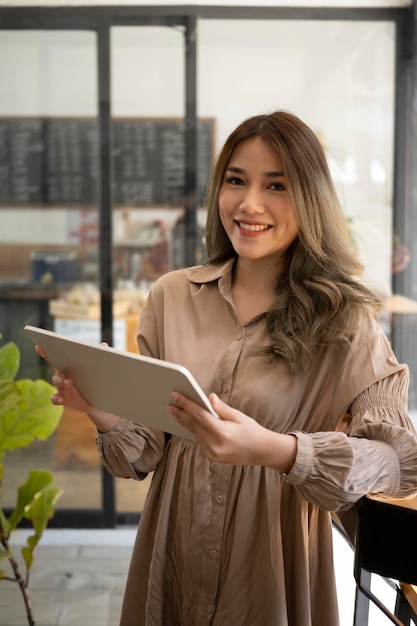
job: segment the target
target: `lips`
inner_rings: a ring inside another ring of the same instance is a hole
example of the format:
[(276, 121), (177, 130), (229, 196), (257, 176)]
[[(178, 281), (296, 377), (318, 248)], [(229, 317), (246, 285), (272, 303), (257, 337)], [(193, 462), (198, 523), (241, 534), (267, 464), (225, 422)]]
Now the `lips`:
[(236, 220), (237, 225), (243, 230), (251, 232), (262, 232), (268, 230), (273, 227), (271, 225), (263, 224), (259, 224), (249, 223), (238, 221)]

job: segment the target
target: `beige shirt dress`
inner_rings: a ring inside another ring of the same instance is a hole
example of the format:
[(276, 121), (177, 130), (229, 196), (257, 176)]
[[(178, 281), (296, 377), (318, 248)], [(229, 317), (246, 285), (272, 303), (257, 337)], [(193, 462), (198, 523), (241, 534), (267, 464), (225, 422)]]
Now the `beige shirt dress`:
[(253, 355), (253, 348), (269, 345), (264, 316), (242, 325), (232, 300), (231, 283), (233, 259), (222, 264), (193, 267), (164, 274), (154, 285), (140, 315), (138, 341), (140, 353), (186, 365), (207, 393), (211, 392), (273, 431), (296, 434), (299, 443), (296, 461), (288, 475), (260, 466), (237, 466), (209, 463), (196, 443), (173, 435), (168, 441), (162, 432), (134, 424), (122, 417), (117, 427), (96, 437), (103, 464), (117, 477), (139, 479), (154, 472), (139, 526), (128, 575), (120, 626), (337, 626), (339, 622), (333, 563), (331, 512), (348, 510), (366, 493), (400, 497), (417, 494), (417, 436), (407, 414), (409, 374), (407, 366), (398, 364), (380, 324), (371, 317), (364, 319), (360, 330), (348, 348), (326, 353), (319, 367), (315, 367), (304, 377), (293, 377), (281, 362)]

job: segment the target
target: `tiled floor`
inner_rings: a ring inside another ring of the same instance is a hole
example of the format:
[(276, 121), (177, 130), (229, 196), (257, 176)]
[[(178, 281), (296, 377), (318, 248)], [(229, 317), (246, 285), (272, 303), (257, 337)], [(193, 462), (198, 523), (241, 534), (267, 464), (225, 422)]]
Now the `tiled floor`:
[[(30, 580), (30, 592), (36, 626), (112, 626), (118, 624), (123, 591), (135, 533), (132, 529), (117, 530), (51, 530), (46, 531), (36, 552)], [(14, 583), (0, 580), (0, 624), (7, 626), (26, 626), (27, 622), (24, 606), (18, 586)], [(25, 543), (29, 532), (21, 530), (15, 532), (13, 546), (15, 553), (20, 554), (21, 545)]]
[[(112, 530), (47, 530), (38, 546), (31, 575), (30, 592), (37, 626), (117, 626), (126, 576), (136, 529), (125, 528)], [(341, 626), (352, 626), (354, 601), (353, 560), (351, 549), (335, 530), (334, 542), (341, 620)], [(0, 580), (0, 625), (5, 626), (27, 626), (26, 614), (17, 584)], [(13, 536), (13, 547), (18, 555), (30, 531), (18, 529)], [(372, 607), (368, 626), (384, 626), (392, 623)], [(384, 582), (383, 586), (384, 602), (392, 591)], [(177, 626), (199, 626), (186, 624)]]

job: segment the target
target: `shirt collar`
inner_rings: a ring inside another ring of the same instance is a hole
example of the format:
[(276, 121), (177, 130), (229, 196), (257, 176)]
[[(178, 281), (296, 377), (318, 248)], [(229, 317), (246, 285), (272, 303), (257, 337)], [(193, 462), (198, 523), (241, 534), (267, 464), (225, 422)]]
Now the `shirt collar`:
[(187, 276), (190, 281), (194, 283), (201, 284), (216, 281), (223, 277), (230, 276), (236, 259), (235, 257), (234, 257), (221, 263), (209, 263), (205, 265), (195, 266), (188, 269)]

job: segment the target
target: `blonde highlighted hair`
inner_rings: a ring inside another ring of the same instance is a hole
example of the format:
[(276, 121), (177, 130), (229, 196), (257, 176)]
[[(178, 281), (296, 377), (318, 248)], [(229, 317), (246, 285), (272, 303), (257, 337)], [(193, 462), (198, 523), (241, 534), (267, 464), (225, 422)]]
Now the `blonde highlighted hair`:
[(359, 312), (365, 308), (377, 314), (383, 303), (359, 281), (363, 274), (363, 266), (356, 256), (348, 235), (347, 221), (341, 209), (330, 173), (324, 151), (319, 140), (312, 130), (296, 116), (286, 111), (278, 111), (270, 114), (254, 116), (242, 122), (228, 137), (215, 163), (205, 203), (208, 212), (206, 234), (206, 241), (209, 263), (215, 263), (237, 256), (220, 220), (218, 200), (226, 169), (237, 146), (248, 139), (259, 137), (269, 145), (281, 162), (286, 180), (287, 190), (298, 227), (298, 236), (287, 251), (284, 271), (277, 275), (276, 298), (273, 308), (265, 314), (271, 343), (268, 353), (273, 357), (284, 359), (294, 374), (301, 374), (307, 371), (321, 356), (326, 349), (339, 347), (348, 343), (357, 328)]

